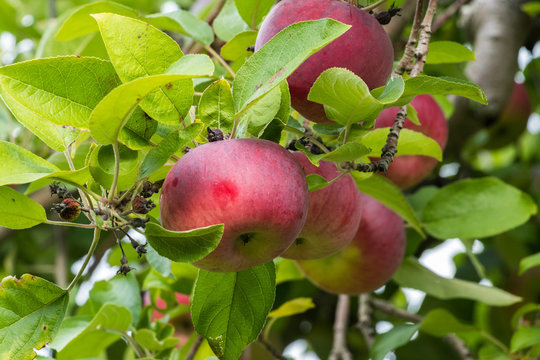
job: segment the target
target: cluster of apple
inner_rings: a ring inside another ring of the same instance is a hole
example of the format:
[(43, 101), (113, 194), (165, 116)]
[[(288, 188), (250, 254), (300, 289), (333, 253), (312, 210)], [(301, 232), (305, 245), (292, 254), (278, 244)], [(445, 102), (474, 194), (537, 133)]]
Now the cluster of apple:
[[(310, 280), (329, 292), (355, 294), (371, 291), (381, 286), (392, 276), (403, 258), (406, 236), (402, 219), (375, 199), (360, 193), (351, 174), (343, 176), (326, 187), (309, 193), (305, 175), (316, 174), (330, 181), (342, 174), (334, 163), (322, 161), (316, 168), (302, 152), (290, 152), (278, 144), (262, 139), (232, 139), (208, 143), (191, 150), (171, 169), (163, 185), (160, 206), (161, 221), (166, 229), (182, 231), (223, 223), (225, 227), (221, 242), (211, 254), (193, 264), (203, 269), (220, 272), (239, 271), (267, 262), (279, 256), (296, 260), (298, 265)], [(309, 90), (321, 72), (331, 67), (345, 67), (360, 76), (371, 89), (384, 85), (392, 70), (393, 47), (383, 28), (373, 16), (347, 3), (335, 0), (316, 0), (306, 1), (284, 0), (272, 9), (261, 26), (255, 46), (256, 50), (282, 29), (295, 22), (328, 17), (352, 25), (349, 31), (303, 63), (288, 79), (293, 107), (307, 119), (320, 123), (328, 123), (323, 106), (306, 100)], [(405, 126), (434, 138), (443, 148), (447, 137), (447, 127), (443, 112), (431, 96), (419, 96), (412, 102), (422, 126), (406, 121)], [(402, 188), (413, 186), (427, 176), (436, 164), (436, 159), (420, 156), (404, 156), (396, 159), (389, 169), (388, 177)], [(392, 126), (398, 108), (383, 111), (376, 123), (376, 127)]]

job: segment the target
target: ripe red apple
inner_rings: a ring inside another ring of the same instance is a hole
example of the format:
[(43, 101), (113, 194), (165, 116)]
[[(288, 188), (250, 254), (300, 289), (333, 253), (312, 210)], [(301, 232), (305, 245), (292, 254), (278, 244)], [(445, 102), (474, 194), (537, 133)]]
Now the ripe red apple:
[[(420, 126), (413, 123), (407, 118), (404, 125), (405, 128), (420, 132), (436, 141), (444, 151), (448, 135), (448, 125), (442, 110), (432, 96), (428, 95), (419, 95), (412, 100), (411, 104), (415, 109), (421, 124)], [(405, 155), (403, 156), (396, 156), (390, 165), (387, 173), (387, 177), (398, 186), (403, 189), (411, 187), (421, 182), (424, 178), (428, 176), (437, 164), (437, 160), (431, 157), (419, 155)], [(375, 128), (392, 127), (399, 107), (385, 109), (380, 115), (375, 122)]]
[(495, 124), (489, 130), (489, 139), (485, 147), (489, 149), (499, 148), (507, 145), (517, 140), (526, 128), (529, 117), (532, 111), (532, 104), (524, 84), (515, 83), (510, 97), (503, 112)]
[[(158, 296), (156, 300), (156, 309), (152, 313), (152, 321), (156, 321), (166, 316), (161, 312), (157, 310), (157, 309), (162, 310), (166, 310), (167, 306), (166, 302), (162, 298)], [(190, 297), (191, 296), (175, 292), (175, 296), (178, 304), (183, 305), (190, 305)], [(144, 306), (151, 305), (150, 292), (144, 292), (143, 304)]]
[(205, 258), (194, 263), (195, 266), (211, 271), (224, 272), (240, 271), (269, 261), (284, 252), (298, 236), (304, 224), (307, 215), (308, 197), (307, 185), (303, 171), (296, 160), (287, 150), (275, 143), (266, 140), (254, 139), (234, 139), (214, 142), (203, 145), (191, 150), (172, 167), (163, 184), (160, 205), (160, 216), (164, 227), (171, 230), (182, 231), (223, 223), (225, 227), (223, 236), (217, 248)]
[(309, 92), (314, 82), (323, 71), (329, 68), (338, 67), (346, 68), (362, 78), (367, 85), (371, 89), (384, 85), (392, 70), (394, 53), (392, 43), (383, 28), (373, 16), (354, 6), (338, 0), (283, 0), (274, 7), (263, 21), (256, 40), (255, 51), (260, 48), (277, 33), (291, 24), (303, 21), (330, 18), (352, 26), (346, 33), (307, 59), (288, 79), (290, 89), (292, 106), (301, 114), (309, 120), (320, 123), (327, 123), (331, 121), (326, 117), (323, 106), (307, 100)]
[[(286, 252), (280, 256), (293, 259), (316, 259), (328, 256), (336, 252), (351, 242), (359, 227), (361, 214), (361, 208), (360, 194), (351, 175), (346, 175), (325, 188), (309, 193), (309, 204), (306, 222), (301, 232), (296, 240)], [(319, 168), (312, 164), (304, 153), (294, 152), (294, 156), (299, 162), (306, 174), (317, 174), (329, 181), (334, 179), (341, 174), (333, 162), (321, 161)]]
[(339, 294), (357, 294), (370, 292), (385, 284), (391, 277), (400, 265), (404, 254), (406, 242), (405, 228), (402, 220), (399, 216), (376, 200), (364, 194), (361, 194), (363, 211), (359, 229), (351, 243), (337, 253), (326, 258), (314, 260), (300, 260), (296, 262), (307, 278), (319, 287), (329, 292)]

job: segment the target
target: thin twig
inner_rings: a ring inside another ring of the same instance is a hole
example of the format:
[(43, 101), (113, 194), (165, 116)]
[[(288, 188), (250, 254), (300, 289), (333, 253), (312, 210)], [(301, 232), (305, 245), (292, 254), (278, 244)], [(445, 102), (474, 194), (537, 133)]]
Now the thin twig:
[(232, 78), (236, 77), (234, 72), (227, 62), (210, 46), (206, 45), (204, 48), (213, 58), (221, 64), (232, 77)]
[(286, 125), (284, 127), (285, 132), (286, 131), (291, 132), (304, 137), (309, 140), (312, 144), (317, 146), (318, 147), (325, 153), (330, 153), (330, 151), (327, 147), (312, 136), (307, 133), (302, 132), (302, 131), (290, 126)]
[(448, 8), (435, 19), (432, 27), (432, 31), (433, 33), (437, 31), (442, 25), (458, 12), (461, 7), (471, 1), (469, 0), (456, 0), (455, 2), (448, 6)]
[(358, 300), (358, 322), (357, 326), (363, 335), (368, 349), (371, 349), (374, 339), (375, 334), (374, 331), (371, 316), (372, 318), (372, 310), (370, 302), (370, 294), (360, 294)]
[[(404, 310), (398, 309), (391, 304), (385, 301), (377, 299), (371, 299), (370, 304), (376, 309), (388, 315), (395, 317), (401, 318), (414, 323), (419, 323), (423, 320), (422, 316), (416, 314), (412, 314)], [(465, 344), (461, 339), (451, 333), (443, 337), (454, 349), (459, 355), (462, 360), (473, 360), (473, 357)]]
[(353, 358), (346, 345), (347, 323), (349, 315), (350, 300), (348, 295), (340, 294), (338, 298), (334, 323), (334, 335), (332, 348), (328, 360), (336, 360), (340, 359), (345, 360), (352, 360)]
[(200, 335), (197, 335), (197, 337), (193, 345), (187, 355), (185, 359), (186, 360), (193, 360), (198, 350), (202, 343), (203, 339)]
[(76, 276), (69, 285), (67, 289), (65, 289), (69, 292), (75, 285), (82, 276), (99, 242), (101, 231), (98, 227), (94, 229), (94, 234), (90, 249), (89, 250), (84, 261), (84, 262)]
[(70, 222), (62, 221), (46, 220), (45, 224), (73, 227), (84, 228), (89, 229), (93, 229), (97, 228), (97, 225), (93, 224), (85, 224)]
[[(438, 0), (430, 0), (427, 11), (422, 21), (420, 21), (424, 6), (424, 0), (418, 0), (415, 15), (413, 27), (403, 56), (394, 71), (393, 77), (401, 76), (406, 71), (410, 71), (410, 77), (418, 76), (423, 70), (428, 50), (431, 33), (431, 25), (436, 11)], [(399, 110), (387, 137), (386, 143), (382, 149), (381, 159), (368, 164), (349, 162), (343, 164), (343, 169), (351, 169), (363, 172), (379, 172), (386, 173), (397, 152), (397, 146), (400, 132), (404, 125), (407, 115), (407, 108), (405, 104)]]
[(387, 0), (380, 0), (375, 3), (365, 7), (361, 8), (361, 10), (368, 12), (374, 9), (387, 2)]
[(116, 196), (117, 186), (119, 176), (120, 168), (120, 155), (118, 141), (115, 141), (113, 144), (114, 157), (115, 161), (115, 167), (112, 184), (110, 190), (108, 200), (109, 204), (112, 204), (114, 197)]
[(273, 356), (277, 359), (280, 360), (287, 360), (287, 358), (281, 354), (278, 350), (273, 347), (272, 344), (267, 341), (261, 337), (258, 340), (266, 349)]

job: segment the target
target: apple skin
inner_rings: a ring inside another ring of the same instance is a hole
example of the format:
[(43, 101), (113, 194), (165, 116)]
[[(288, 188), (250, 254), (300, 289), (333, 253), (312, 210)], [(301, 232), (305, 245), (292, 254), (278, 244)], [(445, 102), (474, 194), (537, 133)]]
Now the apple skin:
[(160, 205), (160, 215), (163, 226), (169, 230), (184, 231), (216, 224), (225, 224), (224, 233), (218, 247), (206, 257), (193, 264), (198, 267), (209, 271), (222, 272), (233, 272), (247, 269), (269, 261), (283, 253), (293, 242), (300, 232), (306, 219), (308, 202), (308, 191), (304, 173), (297, 161), (287, 150), (275, 143), (266, 140), (254, 139), (234, 139), (208, 143), (191, 150), (172, 167), (163, 184)]
[(495, 124), (489, 130), (489, 139), (484, 148), (491, 149), (500, 148), (510, 144), (517, 140), (521, 134), (525, 131), (529, 117), (532, 112), (532, 104), (526, 88), (523, 84), (515, 83), (510, 97), (501, 115)]
[[(421, 126), (412, 123), (407, 117), (404, 128), (420, 132), (436, 141), (444, 151), (448, 136), (448, 124), (442, 110), (432, 96), (428, 95), (418, 95), (411, 102), (417, 113)], [(402, 156), (396, 156), (388, 168), (387, 177), (399, 187), (403, 189), (408, 188), (418, 184), (430, 174), (437, 164), (438, 161), (434, 158), (428, 156), (416, 155), (406, 155)], [(394, 107), (383, 110), (375, 123), (375, 128), (390, 127), (392, 126), (400, 107)]]
[(400, 265), (404, 255), (406, 240), (405, 228), (402, 219), (392, 211), (376, 200), (364, 194), (361, 194), (363, 212), (359, 229), (351, 243), (337, 253), (326, 258), (314, 260), (297, 260), (297, 265), (310, 281), (327, 292), (338, 294), (358, 294), (371, 292), (385, 284), (391, 277)]
[[(280, 256), (292, 259), (319, 259), (333, 254), (351, 242), (359, 227), (362, 209), (359, 191), (352, 176), (348, 174), (326, 187), (309, 193), (309, 204), (306, 222), (297, 239), (286, 252)], [(341, 175), (334, 162), (321, 161), (319, 168), (312, 164), (304, 153), (294, 152), (293, 154), (307, 174), (317, 174), (329, 181)]]
[(352, 26), (348, 31), (313, 55), (304, 62), (288, 79), (290, 89), (292, 106), (302, 115), (309, 120), (319, 123), (327, 123), (331, 122), (326, 116), (322, 105), (306, 100), (310, 90), (317, 77), (325, 70), (334, 67), (339, 67), (348, 69), (361, 77), (370, 89), (383, 86), (392, 71), (394, 52), (391, 41), (383, 28), (374, 17), (356, 7), (338, 0), (283, 0), (274, 7), (263, 21), (256, 40), (255, 51), (259, 49), (277, 33), (291, 24), (303, 21), (330, 18)]

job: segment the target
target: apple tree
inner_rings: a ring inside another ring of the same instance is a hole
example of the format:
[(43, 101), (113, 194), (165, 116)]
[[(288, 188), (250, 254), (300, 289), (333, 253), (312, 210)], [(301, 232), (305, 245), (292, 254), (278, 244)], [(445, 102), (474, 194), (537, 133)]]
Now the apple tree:
[[(540, 140), (540, 1), (536, 0), (175, 0), (59, 1), (0, 0), (0, 325), (0, 359), (264, 359), (309, 358), (300, 349), (308, 347), (312, 359), (531, 359), (540, 357), (540, 230), (538, 219)], [(453, 246), (451, 274), (441, 274), (446, 258), (431, 256)]]

